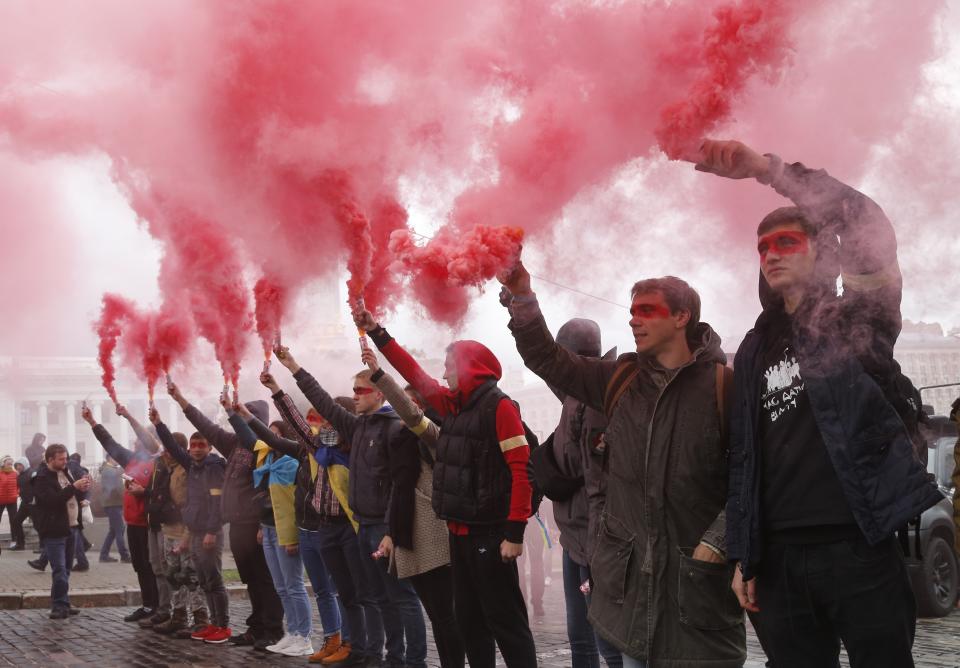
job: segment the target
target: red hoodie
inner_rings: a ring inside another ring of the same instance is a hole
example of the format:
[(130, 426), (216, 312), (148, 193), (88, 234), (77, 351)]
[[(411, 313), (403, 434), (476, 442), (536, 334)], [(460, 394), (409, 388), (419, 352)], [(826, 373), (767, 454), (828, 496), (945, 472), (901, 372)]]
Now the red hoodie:
[[(382, 329), (383, 335), (373, 337), (381, 351), (394, 368), (408, 381), (441, 416), (458, 414), (475, 390), (489, 380), (499, 381), (502, 375), (501, 365), (493, 353), (485, 346), (475, 341), (467, 340), (454, 342), (447, 350), (454, 360), (457, 376), (457, 391), (452, 391), (427, 374), (411, 356)], [(519, 410), (511, 400), (504, 398), (497, 407), (496, 425), (499, 444), (512, 475), (510, 510), (507, 521), (525, 524), (531, 513), (531, 486), (527, 476), (527, 464), (530, 452)], [(450, 521), (448, 525), (451, 532), (458, 535), (467, 535), (468, 526)]]

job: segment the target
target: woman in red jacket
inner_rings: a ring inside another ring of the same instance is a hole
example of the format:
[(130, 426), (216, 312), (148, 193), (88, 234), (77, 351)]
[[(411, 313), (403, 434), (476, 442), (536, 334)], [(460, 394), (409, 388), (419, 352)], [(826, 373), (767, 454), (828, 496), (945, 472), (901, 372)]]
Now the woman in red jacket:
[(2, 518), (3, 511), (6, 510), (11, 527), (11, 537), (17, 543), (17, 525), (16, 527), (17, 504), (19, 494), (17, 480), (17, 473), (14, 468), (13, 458), (5, 455), (0, 462), (0, 518)]

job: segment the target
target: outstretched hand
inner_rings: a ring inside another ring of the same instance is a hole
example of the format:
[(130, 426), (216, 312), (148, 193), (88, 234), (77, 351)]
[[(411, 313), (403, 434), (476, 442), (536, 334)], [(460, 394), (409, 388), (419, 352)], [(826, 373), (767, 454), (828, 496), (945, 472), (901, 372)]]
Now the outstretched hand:
[[(523, 296), (532, 294), (531, 281), (530, 275), (523, 265), (522, 261), (518, 260), (517, 264), (512, 268), (499, 273), (497, 276), (498, 281), (509, 291), (512, 296)], [(503, 296), (501, 293), (501, 303), (503, 303)]]
[(253, 417), (246, 405), (238, 399), (233, 403), (232, 407), (233, 411), (242, 417), (245, 421), (249, 421)]
[(183, 408), (186, 408), (187, 402), (179, 388), (173, 381), (169, 382), (167, 387), (169, 395)]
[(230, 416), (234, 411), (234, 403), (228, 389), (224, 389), (221, 393), (219, 397), (219, 403)]
[(355, 325), (358, 329), (368, 332), (375, 330), (378, 326), (378, 324), (370, 311), (365, 309), (355, 308), (352, 312)]
[(94, 418), (92, 411), (89, 406), (84, 404), (81, 409), (81, 415), (82, 419), (88, 423), (92, 427), (96, 427), (96, 421)]
[(380, 367), (376, 353), (369, 347), (365, 347), (362, 352), (361, 359), (362, 361), (371, 371), (376, 372)]
[(150, 408), (148, 413), (148, 417), (151, 423), (156, 426), (161, 422), (161, 418), (158, 410), (154, 407)]
[(129, 420), (130, 416), (129, 410), (123, 404), (117, 403), (115, 406), (115, 411), (117, 415), (125, 418)]
[(274, 349), (274, 353), (281, 364), (293, 373), (299, 371), (300, 367), (290, 352), (288, 347), (280, 345)]
[(700, 160), (695, 166), (695, 170), (710, 173), (727, 178), (738, 179), (764, 177), (769, 171), (769, 158), (758, 153), (741, 142), (733, 140), (708, 140), (704, 141), (700, 151)]
[(262, 372), (259, 378), (261, 384), (270, 390), (272, 394), (275, 394), (281, 390), (275, 378), (270, 372)]

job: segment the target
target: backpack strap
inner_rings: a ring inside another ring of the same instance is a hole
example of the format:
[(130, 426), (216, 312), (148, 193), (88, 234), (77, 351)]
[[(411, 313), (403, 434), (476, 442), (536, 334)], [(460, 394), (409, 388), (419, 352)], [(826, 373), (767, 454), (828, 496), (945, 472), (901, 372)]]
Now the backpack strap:
[(603, 407), (605, 416), (609, 419), (616, 405), (629, 386), (639, 373), (640, 369), (639, 364), (634, 360), (625, 360), (617, 366), (606, 388)]

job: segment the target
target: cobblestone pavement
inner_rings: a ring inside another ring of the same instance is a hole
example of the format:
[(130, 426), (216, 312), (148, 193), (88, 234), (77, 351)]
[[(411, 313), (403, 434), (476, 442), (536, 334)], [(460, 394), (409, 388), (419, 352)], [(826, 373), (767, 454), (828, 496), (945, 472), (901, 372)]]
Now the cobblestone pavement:
[[(188, 640), (176, 641), (123, 622), (121, 618), (134, 608), (105, 607), (86, 609), (79, 615), (64, 621), (49, 621), (46, 610), (0, 611), (0, 666), (96, 666), (102, 668), (117, 666), (170, 667), (174, 668), (232, 666), (250, 663), (267, 666), (305, 665), (305, 659), (270, 655), (228, 645), (214, 646)], [(960, 612), (941, 620), (920, 620), (915, 653), (918, 668), (960, 667)], [(531, 620), (542, 668), (570, 667), (570, 657), (565, 632), (562, 591), (556, 586), (547, 587), (544, 604), (547, 613), (544, 618)], [(247, 601), (230, 601), (235, 630), (244, 630), (235, 620), (243, 620), (250, 611)], [(764, 664), (762, 654), (751, 635), (747, 668), (761, 668)], [(432, 651), (427, 663), (433, 668), (439, 667)], [(315, 637), (319, 637), (319, 622), (315, 619)]]

